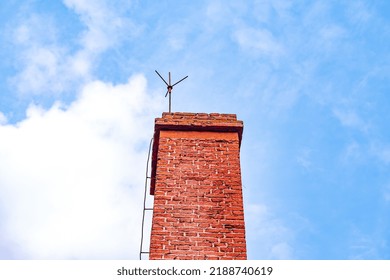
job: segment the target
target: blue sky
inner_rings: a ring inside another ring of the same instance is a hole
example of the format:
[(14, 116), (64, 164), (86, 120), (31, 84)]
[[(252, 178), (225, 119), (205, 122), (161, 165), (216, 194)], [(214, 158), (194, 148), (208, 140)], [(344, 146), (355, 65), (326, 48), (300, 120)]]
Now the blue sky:
[(171, 70), (174, 82), (188, 74), (190, 76), (173, 90), (173, 111), (235, 113), (245, 124), (241, 154), (248, 252), (249, 259), (390, 259), (390, 132), (388, 128), (390, 121), (390, 1), (195, 1), (67, 0), (61, 1), (12, 0), (0, 3), (0, 259), (138, 259), (145, 165), (148, 143), (152, 135), (154, 119), (168, 108), (164, 85), (155, 73), (155, 68), (166, 77)]

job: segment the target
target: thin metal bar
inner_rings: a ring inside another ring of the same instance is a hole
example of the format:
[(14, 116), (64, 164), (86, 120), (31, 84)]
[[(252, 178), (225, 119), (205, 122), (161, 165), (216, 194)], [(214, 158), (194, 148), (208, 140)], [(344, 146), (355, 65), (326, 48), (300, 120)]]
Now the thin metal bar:
[(171, 113), (171, 92), (169, 92), (169, 113)]
[(148, 178), (147, 180), (148, 174), (149, 165), (150, 155), (151, 149), (153, 141), (153, 138), (151, 138), (149, 146), (148, 156), (147, 159), (146, 170), (145, 189), (144, 193), (143, 210), (142, 222), (141, 231), (141, 236), (140, 251), (139, 258), (141, 261), (141, 257), (143, 246), (143, 238), (144, 230), (145, 216), (146, 204), (147, 186)]
[(168, 87), (168, 84), (165, 80), (159, 73), (156, 69), (155, 71), (158, 75), (164, 82)]
[(173, 83), (172, 87), (176, 85), (187, 78), (188, 78), (188, 74), (187, 76), (183, 78), (174, 84)]

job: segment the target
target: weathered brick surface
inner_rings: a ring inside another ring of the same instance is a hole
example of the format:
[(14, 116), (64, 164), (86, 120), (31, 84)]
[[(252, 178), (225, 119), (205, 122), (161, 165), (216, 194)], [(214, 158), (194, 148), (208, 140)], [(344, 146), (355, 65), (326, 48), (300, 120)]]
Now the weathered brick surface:
[(235, 115), (212, 114), (164, 113), (162, 118), (156, 120), (155, 146), (153, 152), (152, 177), (154, 204), (150, 251), (150, 259), (246, 259), (246, 248), (239, 151), (243, 125), (241, 121), (237, 121)]

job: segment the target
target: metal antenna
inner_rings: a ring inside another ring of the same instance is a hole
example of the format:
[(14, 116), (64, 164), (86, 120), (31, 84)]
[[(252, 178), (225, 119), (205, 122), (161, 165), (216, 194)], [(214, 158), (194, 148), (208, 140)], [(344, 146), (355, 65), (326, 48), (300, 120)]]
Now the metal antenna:
[(169, 113), (171, 113), (171, 94), (173, 87), (188, 77), (188, 75), (183, 78), (177, 82), (172, 85), (171, 82), (171, 74), (169, 71), (169, 75), (168, 79), (169, 83), (166, 82), (165, 79), (161, 76), (157, 70), (154, 71), (158, 74), (158, 75), (163, 81), (167, 86), (167, 91), (165, 95), (166, 98), (169, 93)]

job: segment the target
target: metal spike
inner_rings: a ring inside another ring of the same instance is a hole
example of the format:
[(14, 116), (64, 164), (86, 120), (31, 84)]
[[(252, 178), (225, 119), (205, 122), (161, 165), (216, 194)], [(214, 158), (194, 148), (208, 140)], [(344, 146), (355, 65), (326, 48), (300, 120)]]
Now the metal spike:
[(155, 71), (158, 75), (164, 82), (168, 87), (168, 84), (165, 80), (159, 73), (156, 69)]
[(172, 87), (176, 85), (185, 79), (188, 78), (188, 74), (187, 76), (183, 78), (174, 84), (173, 83)]

